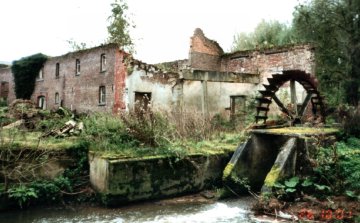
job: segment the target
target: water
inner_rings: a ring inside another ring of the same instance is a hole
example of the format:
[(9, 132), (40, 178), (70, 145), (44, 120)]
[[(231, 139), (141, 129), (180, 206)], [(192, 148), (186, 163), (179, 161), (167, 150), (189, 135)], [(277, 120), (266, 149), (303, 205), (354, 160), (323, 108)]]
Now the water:
[(72, 223), (76, 222), (87, 223), (129, 223), (197, 223), (219, 223), (260, 222), (259, 220), (255, 220), (250, 210), (253, 199), (249, 197), (245, 197), (239, 199), (220, 201), (213, 203), (176, 203), (178, 202), (169, 203), (155, 202), (139, 204), (118, 208), (84, 207), (60, 208), (40, 208), (21, 211), (9, 211), (5, 213), (0, 213), (0, 222), (9, 223)]

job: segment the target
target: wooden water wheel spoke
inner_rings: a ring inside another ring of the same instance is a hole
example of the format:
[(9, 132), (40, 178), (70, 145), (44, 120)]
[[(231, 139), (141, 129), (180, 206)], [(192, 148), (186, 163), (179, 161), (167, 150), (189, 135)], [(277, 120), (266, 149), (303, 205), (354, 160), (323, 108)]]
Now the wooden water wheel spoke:
[(294, 108), (293, 108), (295, 113), (295, 117), (298, 117), (297, 101), (296, 92), (296, 87), (295, 83), (296, 83), (294, 79), (291, 79), (290, 82), (290, 89), (291, 103), (293, 104)]
[[(258, 102), (257, 110), (256, 121), (263, 120), (265, 125), (268, 118), (269, 106), (273, 100), (277, 105), (281, 112), (285, 113), (288, 118), (292, 121), (292, 124), (296, 124), (301, 123), (302, 118), (306, 111), (309, 103), (311, 100), (313, 115), (314, 117), (318, 116), (317, 111), (320, 111), (321, 120), (325, 120), (324, 116), (325, 110), (322, 98), (317, 90), (317, 80), (311, 75), (299, 70), (288, 70), (290, 71), (285, 71), (281, 74), (275, 74), (270, 78), (268, 78), (268, 84), (263, 85), (266, 90), (260, 90), (261, 97), (257, 98)], [(285, 106), (281, 101), (275, 94), (285, 82), (290, 82), (290, 91), (291, 103), (294, 108), (290, 110), (290, 107)], [(298, 110), (298, 107), (296, 93), (296, 82), (298, 82), (304, 89), (308, 93)]]
[(307, 106), (308, 106), (309, 102), (312, 97), (313, 94), (312, 93), (308, 93), (302, 104), (301, 109), (300, 107), (299, 114), (297, 114), (301, 117), (303, 116)]
[(291, 113), (283, 104), (278, 98), (275, 94), (273, 97), (274, 102), (277, 104), (281, 111), (287, 115), (292, 119), (293, 119), (293, 117)]

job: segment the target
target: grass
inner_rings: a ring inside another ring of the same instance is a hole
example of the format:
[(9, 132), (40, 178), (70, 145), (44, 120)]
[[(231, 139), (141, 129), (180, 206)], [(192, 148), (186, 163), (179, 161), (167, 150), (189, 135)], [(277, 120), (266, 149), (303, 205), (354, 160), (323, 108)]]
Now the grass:
[(39, 137), (43, 134), (40, 132), (32, 132), (15, 129), (5, 129), (7, 130), (2, 129), (0, 132), (0, 146), (3, 148), (18, 148), (37, 149), (58, 150), (71, 148), (78, 143), (79, 139), (75, 137), (71, 137), (64, 139), (51, 137), (42, 139)]
[[(238, 145), (244, 138), (243, 133), (224, 133), (222, 126), (214, 125), (209, 121), (204, 121), (204, 117), (200, 114), (192, 112), (174, 113), (149, 111), (145, 113), (138, 114), (130, 112), (116, 116), (106, 113), (86, 115), (78, 117), (77, 122), (84, 122), (84, 130), (80, 135), (71, 137), (61, 138), (50, 137), (40, 138), (44, 131), (57, 129), (70, 119), (71, 113), (65, 111), (61, 112), (39, 111), (39, 118), (34, 122), (35, 126), (34, 131), (28, 131), (22, 127), (9, 129), (0, 129), (0, 147), (7, 149), (34, 149), (59, 150), (71, 148), (75, 146), (79, 143), (86, 142), (89, 144), (89, 150), (107, 157), (122, 158), (132, 158), (162, 156), (171, 156), (182, 157), (187, 155), (202, 154), (214, 154), (223, 153), (227, 151), (234, 151)], [(6, 113), (4, 110), (4, 117)]]
[[(181, 157), (189, 155), (201, 154), (205, 154), (209, 155), (223, 153), (229, 151), (234, 151), (240, 142), (244, 139), (241, 134), (233, 133), (223, 133), (212, 139), (197, 142), (180, 140), (170, 144), (168, 146), (156, 147), (150, 147), (143, 144), (126, 147), (123, 145), (112, 145), (111, 149), (107, 150), (104, 148), (96, 148), (100, 145), (96, 143), (91, 144), (89, 149), (93, 152), (102, 154), (103, 157), (114, 158), (132, 158), (162, 156), (176, 156)], [(53, 138), (55, 137), (41, 138), (42, 132), (32, 132), (15, 129), (2, 129), (0, 132), (0, 148), (15, 148), (13, 149), (23, 148), (30, 149), (63, 150), (74, 147), (78, 143), (85, 139), (81, 137)]]
[(115, 159), (127, 159), (140, 158), (144, 159), (156, 157), (174, 156), (181, 157), (200, 154), (205, 155), (209, 155), (222, 154), (226, 152), (235, 151), (238, 145), (243, 139), (240, 134), (231, 133), (227, 133), (219, 137), (215, 138), (211, 140), (206, 140), (198, 142), (190, 141), (179, 141), (171, 144), (167, 147), (156, 147), (152, 148), (144, 145), (136, 147), (123, 148), (122, 149), (120, 145), (118, 150), (114, 149), (105, 151), (103, 150), (90, 149), (92, 152), (102, 154), (102, 157), (106, 158)]

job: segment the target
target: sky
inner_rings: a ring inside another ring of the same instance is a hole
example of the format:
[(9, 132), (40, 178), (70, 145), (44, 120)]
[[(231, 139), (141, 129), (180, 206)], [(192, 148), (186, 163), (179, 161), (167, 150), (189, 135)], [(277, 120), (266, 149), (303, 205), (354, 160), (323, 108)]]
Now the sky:
[[(136, 58), (147, 63), (156, 63), (188, 58), (190, 38), (196, 28), (201, 28), (207, 37), (218, 42), (225, 52), (229, 52), (235, 34), (241, 32), (251, 32), (261, 20), (277, 20), (284, 23), (291, 24), (292, 14), (299, 0), (155, 0), (127, 0), (129, 14), (136, 26), (135, 30), (131, 30), (131, 35), (135, 41)], [(20, 58), (38, 53), (42, 53), (51, 56), (63, 55), (72, 50), (67, 41), (85, 42), (89, 46), (96, 46), (105, 42), (107, 37), (108, 18), (111, 14), (111, 4), (115, 0), (1, 0), (0, 5), (1, 12), (0, 17), (0, 62), (11, 62)]]

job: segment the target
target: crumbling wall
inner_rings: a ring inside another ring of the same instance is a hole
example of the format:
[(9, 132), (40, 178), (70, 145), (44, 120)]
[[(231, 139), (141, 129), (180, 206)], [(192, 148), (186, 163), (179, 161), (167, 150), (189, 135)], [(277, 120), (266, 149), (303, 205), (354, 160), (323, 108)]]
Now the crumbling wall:
[(298, 46), (286, 47), (280, 47), (264, 50), (242, 51), (223, 55), (221, 63), (221, 71), (226, 72), (253, 73), (257, 73), (261, 74), (262, 82), (267, 83), (266, 79), (275, 73), (279, 73), (285, 70), (301, 70), (314, 75), (315, 73), (315, 67), (314, 48), (308, 45), (296, 45)]
[(220, 69), (221, 61), (221, 56), (224, 52), (217, 42), (211, 40), (206, 37), (201, 29), (197, 28), (194, 32), (194, 34), (191, 38), (191, 42), (189, 56), (189, 64), (191, 68), (198, 70), (212, 71), (216, 71)]
[(135, 101), (135, 92), (146, 93), (151, 93), (151, 107), (157, 109), (168, 110), (172, 110), (176, 105), (178, 98), (173, 96), (174, 87), (177, 85), (177, 81), (180, 76), (176, 73), (168, 73), (160, 69), (156, 66), (144, 63), (134, 59), (131, 63), (132, 69), (131, 73), (128, 73), (125, 86), (126, 96), (125, 100), (127, 104), (126, 106), (128, 110), (134, 109)]

